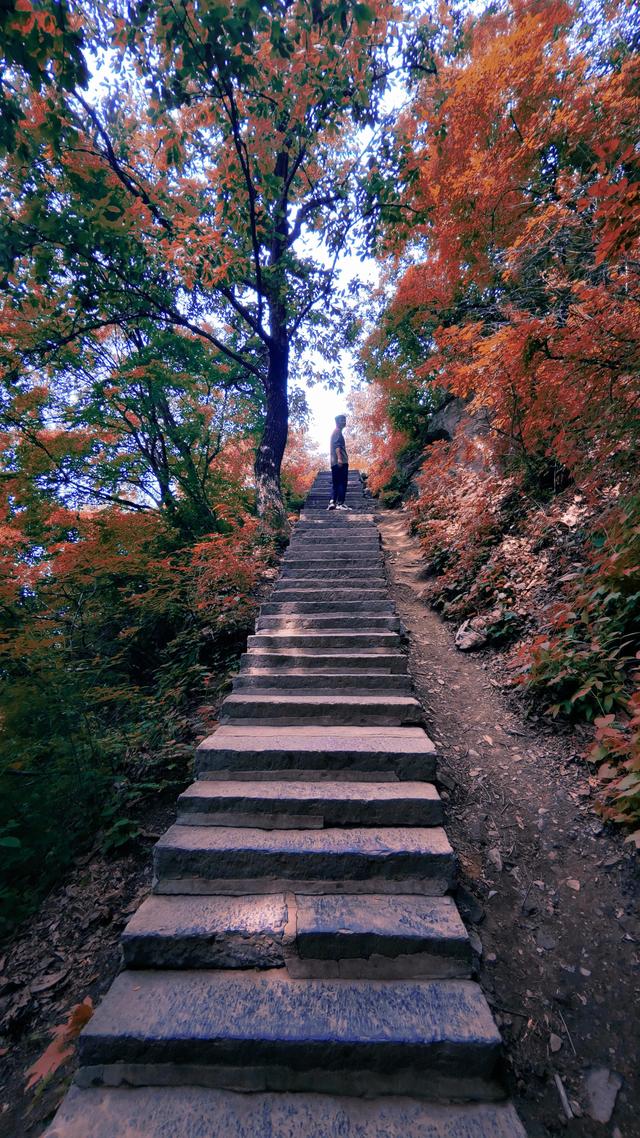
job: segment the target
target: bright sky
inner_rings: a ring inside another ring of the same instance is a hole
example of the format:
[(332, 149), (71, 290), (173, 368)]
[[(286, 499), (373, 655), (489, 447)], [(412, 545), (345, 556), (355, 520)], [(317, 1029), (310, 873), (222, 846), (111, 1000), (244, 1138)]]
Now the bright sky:
[[(308, 433), (319, 446), (322, 452), (328, 449), (328, 440), (334, 425), (335, 416), (347, 410), (347, 401), (355, 376), (353, 353), (344, 350), (341, 355), (344, 370), (345, 388), (341, 394), (318, 384), (306, 389), (307, 402), (311, 413), (309, 421)], [(362, 261), (355, 255), (348, 255), (343, 258), (340, 265), (340, 272), (336, 284), (338, 288), (345, 285), (355, 277), (374, 286), (378, 280), (378, 266), (372, 258)]]

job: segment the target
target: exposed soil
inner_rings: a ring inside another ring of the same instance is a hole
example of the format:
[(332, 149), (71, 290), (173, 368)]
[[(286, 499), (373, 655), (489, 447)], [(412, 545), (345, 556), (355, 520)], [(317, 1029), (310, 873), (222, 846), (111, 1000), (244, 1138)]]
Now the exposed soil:
[[(602, 824), (594, 810), (588, 769), (580, 757), (585, 742), (575, 733), (562, 734), (542, 722), (532, 723), (500, 684), (499, 658), (489, 652), (463, 654), (454, 647), (453, 632), (419, 597), (425, 588), (424, 557), (416, 540), (408, 534), (406, 514), (386, 511), (379, 517), (392, 593), (408, 634), (411, 668), (441, 760), (442, 792), (448, 803), (447, 831), (460, 860), (462, 888), (458, 899), (479, 955), (479, 976), (505, 1040), (507, 1082), (530, 1138), (566, 1133), (573, 1138), (637, 1138), (640, 1134), (640, 1035), (638, 1031), (640, 931), (637, 908), (637, 858), (620, 832)], [(611, 1073), (601, 1077), (611, 1086), (619, 1075), (623, 1079), (610, 1121), (594, 1121), (585, 1080), (596, 1067)], [(562, 1107), (561, 1092), (566, 1094), (568, 1111)]]
[(52, 892), (0, 957), (0, 1138), (34, 1138), (42, 1134), (65, 1093), (74, 1071), (74, 1054), (49, 1078), (41, 1080), (32, 1090), (26, 1090), (29, 1068), (40, 1058), (51, 1040), (53, 1029), (66, 1021), (71, 1010), (89, 996), (96, 1005), (120, 968), (119, 936), (130, 915), (137, 909), (151, 886), (151, 847), (175, 817), (175, 802), (161, 804), (147, 819), (145, 830), (134, 852), (118, 857), (105, 857), (98, 848), (79, 858), (64, 884)]

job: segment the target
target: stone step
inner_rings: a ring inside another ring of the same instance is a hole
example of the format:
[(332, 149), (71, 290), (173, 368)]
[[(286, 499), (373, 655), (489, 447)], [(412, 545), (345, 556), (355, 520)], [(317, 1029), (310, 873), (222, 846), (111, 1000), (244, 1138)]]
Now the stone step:
[(235, 727), (230, 725), (221, 727), (201, 743), (196, 752), (196, 770), (199, 778), (237, 777), (241, 772), (254, 779), (257, 775), (279, 777), (284, 773), (291, 779), (296, 773), (303, 777), (353, 778), (356, 771), (371, 777), (430, 780), (435, 776), (436, 748), (422, 728), (358, 727), (335, 727), (328, 731), (309, 726), (284, 729), (277, 727)]
[(412, 684), (408, 675), (399, 673), (390, 675), (382, 673), (346, 672), (339, 671), (334, 662), (333, 668), (313, 671), (298, 668), (270, 670), (244, 666), (241, 674), (235, 677), (233, 684), (233, 692), (264, 690), (280, 693), (284, 690), (301, 692), (311, 690), (317, 695), (329, 692), (337, 693), (356, 690), (365, 693), (373, 690), (390, 693), (412, 693)]
[(381, 549), (380, 537), (376, 527), (372, 525), (367, 526), (361, 524), (352, 526), (336, 526), (332, 527), (316, 525), (312, 528), (303, 531), (296, 529), (289, 548), (295, 549), (301, 546), (312, 548), (318, 545), (324, 548), (334, 548), (341, 550), (350, 546), (357, 549), (362, 548), (371, 548), (377, 551)]
[(355, 575), (350, 572), (346, 575), (343, 569), (336, 569), (325, 566), (313, 569), (290, 569), (285, 565), (276, 584), (293, 580), (299, 580), (304, 583), (311, 579), (327, 588), (331, 582), (338, 582), (342, 588), (358, 588), (362, 586), (372, 588), (388, 588), (387, 580), (385, 576), (383, 567), (380, 563), (377, 568), (360, 569)]
[(345, 584), (352, 584), (357, 583), (362, 573), (367, 570), (371, 573), (383, 574), (381, 559), (376, 555), (368, 555), (360, 560), (355, 556), (346, 554), (342, 557), (338, 556), (312, 558), (304, 556), (289, 559), (283, 562), (283, 574), (311, 573), (319, 578), (326, 577), (327, 573), (338, 574), (338, 578)]
[(471, 972), (472, 957), (469, 936), (451, 897), (418, 897), (414, 895), (383, 895), (368, 897), (357, 895), (325, 896), (295, 895), (295, 952), (288, 965), (295, 974), (320, 975), (347, 978), (370, 976), (405, 978), (468, 977)]
[(287, 576), (279, 579), (270, 598), (270, 602), (277, 603), (286, 598), (282, 594), (291, 593), (300, 594), (300, 599), (308, 601), (329, 602), (336, 598), (342, 598), (347, 602), (353, 601), (380, 600), (389, 601), (389, 592), (384, 580), (375, 578), (353, 579), (349, 578), (343, 582), (332, 578), (320, 577), (293, 577)]
[(150, 895), (130, 920), (122, 935), (123, 963), (130, 968), (288, 968), (291, 975), (311, 975), (340, 978), (455, 978), (470, 976), (471, 950), (468, 935), (451, 897), (418, 897), (414, 895), (363, 895), (321, 896), (276, 894), (235, 897), (215, 896)]
[(400, 638), (397, 632), (387, 631), (378, 631), (369, 633), (344, 631), (336, 632), (330, 630), (323, 632), (293, 632), (267, 631), (250, 635), (247, 641), (249, 648), (289, 648), (314, 649), (330, 653), (337, 649), (349, 649), (353, 650), (364, 649), (368, 651), (387, 651), (400, 645)]
[(287, 562), (297, 558), (313, 558), (321, 560), (340, 558), (347, 556), (363, 559), (368, 558), (380, 559), (381, 553), (379, 545), (368, 540), (348, 538), (338, 542), (331, 538), (319, 539), (295, 543), (291, 543), (286, 555)]
[(527, 1138), (511, 1103), (473, 1103), (455, 1106), (402, 1097), (362, 1098), (316, 1094), (239, 1093), (202, 1087), (80, 1088), (73, 1085), (45, 1138), (206, 1138), (337, 1138)]
[[(332, 475), (330, 471), (320, 471), (316, 476), (312, 487), (325, 484), (332, 486)], [(348, 474), (348, 484), (354, 483), (361, 487), (364, 485), (361, 473), (357, 470), (352, 470), (350, 467)]]
[(338, 525), (329, 524), (325, 526), (300, 524), (295, 527), (292, 537), (291, 546), (306, 541), (334, 541), (338, 543), (346, 541), (367, 541), (379, 546), (381, 541), (378, 529), (373, 523), (350, 526), (341, 524), (341, 518)]
[(219, 969), (256, 968), (280, 968), (285, 966), (285, 945), (294, 941), (295, 929), (288, 914), (291, 904), (283, 893), (231, 896), (150, 895), (130, 920), (122, 935), (122, 949), (125, 966), (131, 968), (214, 968)]
[(123, 1083), (190, 1084), (196, 1071), (224, 1089), (300, 1091), (318, 1090), (336, 1093), (411, 1093), (437, 1098), (449, 1095), (454, 1085), (459, 1095), (482, 1099), (496, 1094), (492, 1083), (500, 1051), (500, 1037), (481, 989), (470, 980), (400, 981), (291, 979), (284, 971), (135, 971), (121, 972), (79, 1038), (80, 1084)]
[[(397, 615), (395, 606), (384, 593), (382, 589), (361, 590), (353, 589), (348, 592), (332, 588), (330, 583), (315, 589), (285, 588), (272, 592), (270, 601), (262, 606), (260, 615), (278, 615), (278, 613), (307, 616), (315, 614), (321, 616), (331, 615), (336, 612), (358, 615), (364, 612), (379, 615)], [(300, 607), (307, 605), (315, 607), (306, 612)]]
[(355, 575), (347, 574), (330, 569), (321, 571), (316, 570), (309, 572), (305, 571), (291, 572), (284, 571), (276, 583), (275, 590), (288, 589), (313, 589), (319, 592), (328, 590), (341, 591), (357, 591), (359, 596), (365, 597), (369, 595), (369, 590), (381, 591), (388, 596), (388, 586), (382, 569), (365, 573), (359, 572)]
[(282, 563), (285, 568), (316, 568), (322, 570), (326, 568), (349, 568), (354, 573), (359, 567), (366, 568), (373, 568), (381, 566), (382, 562), (381, 557), (378, 553), (346, 551), (342, 553), (337, 551), (322, 553), (313, 551), (314, 553), (296, 552), (284, 557)]
[(335, 591), (329, 600), (304, 600), (297, 602), (279, 600), (272, 600), (263, 604), (260, 610), (261, 616), (272, 615), (307, 615), (311, 614), (326, 615), (332, 615), (338, 612), (342, 614), (394, 614), (394, 605), (388, 598), (379, 600), (370, 598), (362, 599), (345, 600)]
[(360, 511), (351, 517), (348, 512), (319, 512), (313, 511), (308, 514), (303, 509), (295, 529), (294, 533), (321, 532), (327, 531), (339, 534), (350, 532), (377, 532), (374, 514)]
[(339, 540), (343, 538), (356, 540), (362, 535), (369, 537), (372, 532), (377, 533), (375, 527), (371, 528), (373, 523), (368, 522), (364, 515), (358, 515), (354, 520), (354, 524), (345, 524), (343, 515), (337, 515), (338, 525), (332, 525), (332, 516), (324, 517), (320, 515), (314, 520), (306, 523), (308, 528), (301, 536), (321, 539), (328, 542), (335, 538)]
[[(331, 472), (319, 473), (310, 490), (309, 495), (325, 487), (331, 489), (333, 485)], [(362, 492), (364, 491), (364, 485), (359, 474), (349, 471), (347, 479), (347, 484), (349, 488), (353, 487)]]
[(348, 533), (337, 537), (331, 534), (317, 534), (310, 536), (305, 536), (291, 541), (289, 548), (290, 553), (307, 552), (342, 552), (352, 550), (359, 552), (371, 551), (380, 552), (380, 544), (378, 539), (362, 533)]
[[(349, 509), (345, 511), (338, 511), (338, 516), (342, 513), (347, 515), (351, 512), (371, 513), (373, 504), (371, 499), (354, 489), (348, 487), (344, 502)], [(326, 511), (332, 496), (332, 488), (328, 487), (324, 489), (320, 489), (312, 494), (305, 503), (304, 510), (306, 517), (315, 510)]]
[(302, 528), (296, 526), (292, 539), (289, 544), (289, 549), (295, 549), (299, 545), (312, 545), (319, 542), (325, 545), (337, 544), (342, 545), (351, 542), (356, 545), (367, 544), (379, 549), (380, 545), (380, 537), (376, 525), (368, 526), (317, 526)]
[(343, 546), (337, 545), (331, 540), (322, 545), (314, 545), (298, 547), (294, 546), (287, 550), (282, 560), (283, 565), (289, 564), (298, 559), (308, 560), (312, 562), (324, 563), (329, 559), (340, 563), (346, 559), (358, 564), (366, 565), (368, 561), (382, 562), (382, 551), (378, 545), (367, 545), (363, 547), (347, 541)]
[(453, 852), (443, 829), (439, 827), (402, 827), (269, 830), (259, 828), (192, 826), (175, 824), (157, 843), (154, 850), (155, 892), (165, 894), (257, 893), (261, 894), (284, 890), (318, 893), (417, 893), (423, 895), (442, 895), (453, 885), (455, 866)]
[(258, 667), (271, 670), (288, 669), (292, 667), (317, 672), (340, 670), (358, 673), (369, 673), (374, 669), (383, 673), (406, 673), (406, 657), (398, 652), (381, 652), (377, 649), (372, 652), (352, 652), (347, 649), (335, 650), (331, 653), (311, 651), (305, 652), (296, 649), (288, 648), (273, 651), (252, 648), (241, 656), (241, 668)]
[(376, 724), (385, 725), (420, 724), (423, 718), (422, 708), (414, 697), (402, 695), (332, 695), (288, 694), (284, 692), (277, 695), (232, 693), (224, 700), (219, 717), (221, 722), (269, 722), (278, 721), (284, 723), (312, 722), (318, 724)]
[(367, 601), (374, 603), (380, 602), (390, 604), (388, 591), (374, 583), (366, 582), (363, 586), (355, 587), (333, 588), (325, 582), (319, 582), (315, 585), (291, 586), (288, 581), (277, 585), (271, 594), (271, 604), (281, 604), (291, 602), (340, 604), (344, 612), (344, 603)]
[(306, 521), (299, 521), (294, 533), (302, 538), (318, 538), (324, 540), (358, 539), (360, 537), (375, 538), (378, 543), (380, 540), (377, 528), (373, 520), (360, 513), (351, 518), (346, 517), (342, 512), (336, 515), (328, 514), (315, 514)]
[(268, 615), (261, 615), (257, 618), (255, 626), (257, 632), (268, 629), (315, 630), (332, 629), (355, 630), (400, 630), (400, 619), (392, 613), (376, 612), (349, 612), (335, 611), (331, 613), (287, 613)]
[[(340, 567), (333, 566), (327, 563), (326, 558), (316, 558), (316, 564), (305, 565), (297, 569), (292, 569), (288, 562), (282, 561), (281, 578), (287, 576), (310, 575), (314, 573), (322, 578), (328, 571), (338, 575), (341, 571)], [(384, 575), (383, 562), (381, 558), (377, 558), (375, 566), (365, 565), (360, 565), (358, 569), (358, 581), (377, 576), (381, 576), (386, 581)], [(344, 583), (353, 586), (353, 574)]]
[(197, 780), (178, 797), (177, 825), (243, 826), (276, 829), (369, 826), (439, 826), (442, 822), (442, 804), (436, 788), (428, 782), (336, 782), (290, 781), (285, 778), (252, 785), (246, 781)]
[(327, 583), (333, 581), (339, 581), (346, 587), (355, 587), (370, 582), (375, 583), (375, 587), (386, 587), (386, 580), (382, 567), (372, 568), (360, 568), (356, 574), (345, 573), (342, 569), (326, 568), (304, 568), (293, 570), (285, 566), (279, 579), (280, 582), (305, 582), (309, 580), (313, 580), (327, 587)]

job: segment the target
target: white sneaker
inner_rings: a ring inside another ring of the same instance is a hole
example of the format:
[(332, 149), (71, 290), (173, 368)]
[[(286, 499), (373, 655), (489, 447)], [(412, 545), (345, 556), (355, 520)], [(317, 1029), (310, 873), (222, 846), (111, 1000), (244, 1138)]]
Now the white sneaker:
[(337, 508), (335, 503), (333, 499), (329, 502), (327, 509), (330, 510), (334, 510)]
[(352, 508), (343, 503), (336, 506), (337, 509), (345, 511), (350, 511), (351, 509)]

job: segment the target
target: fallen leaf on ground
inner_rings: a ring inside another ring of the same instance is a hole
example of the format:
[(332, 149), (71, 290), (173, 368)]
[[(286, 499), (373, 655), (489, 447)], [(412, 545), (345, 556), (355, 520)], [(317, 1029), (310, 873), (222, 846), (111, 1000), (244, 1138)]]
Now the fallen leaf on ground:
[(35, 994), (42, 992), (54, 987), (67, 977), (69, 970), (66, 968), (57, 972), (44, 975), (30, 984), (30, 991)]
[(568, 887), (575, 891), (580, 891), (580, 882), (576, 879), (567, 879), (566, 883)]
[(51, 1076), (73, 1054), (73, 1043), (84, 1026), (89, 1020), (93, 1014), (93, 1003), (90, 997), (86, 997), (81, 1003), (72, 1008), (66, 1021), (53, 1029), (53, 1037), (52, 1041), (40, 1057), (26, 1072), (28, 1079), (25, 1089), (30, 1090), (40, 1081)]
[(551, 1033), (549, 1040), (549, 1046), (551, 1051), (555, 1053), (561, 1049), (562, 1045), (562, 1040), (556, 1033)]

